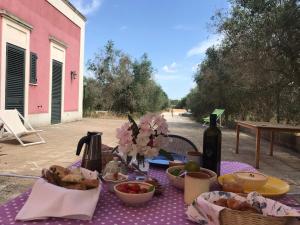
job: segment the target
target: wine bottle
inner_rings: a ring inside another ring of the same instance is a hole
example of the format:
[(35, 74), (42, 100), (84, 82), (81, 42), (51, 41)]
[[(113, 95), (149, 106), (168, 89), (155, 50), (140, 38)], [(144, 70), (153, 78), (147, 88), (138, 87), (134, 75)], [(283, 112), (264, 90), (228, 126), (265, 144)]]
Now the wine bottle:
[(211, 114), (210, 117), (210, 124), (208, 128), (204, 131), (203, 142), (203, 167), (210, 170), (214, 171), (219, 177), (220, 173), (221, 152), (221, 133), (220, 129), (216, 126), (217, 118), (216, 114)]

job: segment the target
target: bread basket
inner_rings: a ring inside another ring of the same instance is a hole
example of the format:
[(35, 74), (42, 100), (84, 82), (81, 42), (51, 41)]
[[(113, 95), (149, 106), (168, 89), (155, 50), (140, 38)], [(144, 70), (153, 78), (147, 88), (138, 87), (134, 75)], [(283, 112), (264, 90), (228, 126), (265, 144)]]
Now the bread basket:
[(291, 224), (291, 222), (292, 218), (284, 217), (279, 217), (265, 216), (261, 214), (251, 213), (250, 213), (246, 211), (240, 211), (228, 209), (225, 209), (221, 211), (220, 216), (220, 224), (223, 225), (287, 225)]
[[(192, 204), (188, 206), (186, 213), (189, 219), (200, 224), (209, 224), (232, 225), (297, 225), (297, 219), (300, 215), (298, 211), (277, 201), (262, 196), (256, 192), (251, 192), (244, 197), (234, 193), (221, 191), (213, 191), (204, 193), (197, 197)], [(243, 205), (239, 203), (247, 203)]]

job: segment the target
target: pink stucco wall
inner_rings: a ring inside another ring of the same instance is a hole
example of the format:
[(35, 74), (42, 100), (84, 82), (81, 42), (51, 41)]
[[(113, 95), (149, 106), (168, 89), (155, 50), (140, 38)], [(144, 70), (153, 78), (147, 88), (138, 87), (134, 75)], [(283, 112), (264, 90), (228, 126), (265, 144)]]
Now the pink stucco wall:
[(47, 113), (49, 110), (49, 91), (50, 56), (50, 45), (49, 36), (51, 35), (64, 42), (67, 44), (66, 54), (65, 73), (64, 111), (78, 111), (78, 105), (79, 79), (71, 80), (70, 74), (73, 69), (79, 74), (80, 50), (80, 28), (45, 0), (0, 0), (0, 9), (4, 9), (8, 11), (33, 26), (33, 29), (30, 35), (30, 51), (37, 53), (38, 57), (37, 66), (37, 86), (30, 85), (29, 90), (29, 114), (40, 113)]
[[(2, 43), (1, 45), (2, 41), (2, 37), (1, 33), (2, 29), (2, 17), (0, 17), (0, 54), (2, 51)], [(1, 63), (0, 64), (0, 76), (1, 74), (1, 68), (2, 70), (1, 66), (2, 67)], [(1, 53), (0, 55), (0, 62), (1, 62)], [(1, 86), (1, 81), (0, 84)]]

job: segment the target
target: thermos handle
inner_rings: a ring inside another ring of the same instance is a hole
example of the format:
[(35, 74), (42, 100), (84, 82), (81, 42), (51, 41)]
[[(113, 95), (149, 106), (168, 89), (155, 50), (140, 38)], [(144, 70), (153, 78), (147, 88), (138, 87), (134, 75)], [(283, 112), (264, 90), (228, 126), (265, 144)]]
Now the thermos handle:
[(87, 143), (88, 141), (88, 136), (85, 136), (81, 138), (78, 143), (77, 148), (76, 155), (80, 155), (81, 150), (83, 146), (83, 144)]

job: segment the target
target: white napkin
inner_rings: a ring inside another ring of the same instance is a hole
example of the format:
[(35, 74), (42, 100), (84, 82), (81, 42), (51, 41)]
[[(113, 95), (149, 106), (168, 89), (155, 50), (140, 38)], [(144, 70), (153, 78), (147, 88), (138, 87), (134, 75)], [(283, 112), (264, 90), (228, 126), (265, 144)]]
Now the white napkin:
[[(33, 187), (31, 193), (26, 202), (15, 218), (17, 220), (21, 220), (26, 221), (30, 220), (45, 219), (49, 217), (57, 217), (73, 219), (91, 220), (95, 210), (99, 197), (101, 189), (101, 182), (98, 188), (87, 190), (76, 190), (68, 189), (51, 184), (44, 180), (45, 179), (39, 178), (36, 182)], [(98, 174), (96, 171), (92, 172), (83, 168), (80, 168), (82, 173), (84, 177), (92, 179), (96, 179)]]

